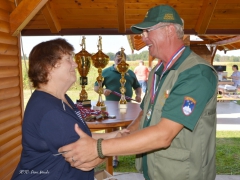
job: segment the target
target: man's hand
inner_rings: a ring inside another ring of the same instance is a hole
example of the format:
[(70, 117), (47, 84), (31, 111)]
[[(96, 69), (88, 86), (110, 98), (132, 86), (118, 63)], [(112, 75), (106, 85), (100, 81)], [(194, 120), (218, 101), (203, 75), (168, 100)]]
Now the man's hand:
[(140, 103), (141, 101), (141, 96), (138, 96), (138, 94), (135, 98), (136, 101)]
[(70, 151), (62, 155), (66, 158), (64, 159), (70, 163), (72, 167), (77, 167), (83, 164), (84, 163), (90, 162), (98, 158), (97, 148), (97, 144), (96, 140), (95, 140), (86, 134), (79, 128), (77, 124), (75, 124), (75, 129), (76, 133), (81, 137), (77, 141), (68, 145), (62, 147), (57, 151), (59, 152)]
[(105, 96), (109, 96), (110, 95), (112, 91), (108, 89), (104, 89), (104, 94)]

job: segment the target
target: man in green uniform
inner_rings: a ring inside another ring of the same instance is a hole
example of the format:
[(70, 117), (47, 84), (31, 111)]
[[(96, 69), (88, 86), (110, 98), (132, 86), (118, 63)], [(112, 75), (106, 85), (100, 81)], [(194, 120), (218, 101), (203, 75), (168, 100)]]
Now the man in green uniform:
[[(151, 71), (148, 81), (148, 90), (141, 105), (142, 109), (137, 118), (129, 126), (130, 134), (120, 138), (103, 140), (101, 139), (95, 140), (83, 133), (77, 126), (75, 130), (81, 137), (77, 142), (63, 147), (58, 151), (72, 150), (68, 153), (64, 154), (65, 159), (73, 166), (83, 170), (89, 170), (99, 163), (104, 156), (138, 154), (136, 161), (136, 167), (144, 176), (146, 180), (215, 180), (216, 173), (215, 166), (216, 117), (217, 87), (217, 74), (212, 66), (185, 46), (183, 40), (183, 23), (177, 12), (171, 7), (167, 5), (161, 5), (150, 9), (145, 16), (144, 21), (131, 27), (131, 30), (135, 33), (142, 33), (142, 39), (149, 48), (150, 55), (161, 60), (159, 64)], [(70, 161), (73, 156), (78, 162)]]
[[(120, 81), (121, 75), (117, 70), (116, 68), (119, 63), (121, 62), (121, 58), (120, 51), (115, 54), (115, 58), (114, 60), (115, 64), (103, 70), (102, 75), (104, 78), (102, 86), (105, 87), (103, 86), (107, 87), (104, 89), (104, 95), (106, 96), (106, 100), (114, 101), (118, 101), (120, 100), (120, 96), (118, 96), (112, 92), (116, 92), (120, 94), (120, 88), (121, 86)], [(132, 98), (133, 94), (133, 88), (135, 91), (135, 95), (136, 93), (135, 99), (137, 102), (141, 102), (141, 88), (135, 75), (133, 71), (129, 69), (125, 75), (126, 82), (125, 85), (126, 91), (125, 95), (131, 98)], [(94, 88), (95, 91), (98, 92), (98, 84), (96, 81)], [(126, 54), (124, 54), (125, 58), (126, 60)]]

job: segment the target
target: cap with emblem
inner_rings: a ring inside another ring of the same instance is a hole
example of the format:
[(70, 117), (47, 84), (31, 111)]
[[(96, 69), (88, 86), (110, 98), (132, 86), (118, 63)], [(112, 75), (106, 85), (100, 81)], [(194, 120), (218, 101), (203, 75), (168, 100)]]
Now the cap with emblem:
[(139, 33), (143, 33), (141, 32), (145, 29), (147, 29), (161, 22), (172, 23), (183, 25), (182, 19), (181, 19), (179, 15), (175, 9), (168, 5), (160, 5), (152, 8), (148, 11), (143, 21), (143, 22), (131, 26), (131, 31), (138, 34)]

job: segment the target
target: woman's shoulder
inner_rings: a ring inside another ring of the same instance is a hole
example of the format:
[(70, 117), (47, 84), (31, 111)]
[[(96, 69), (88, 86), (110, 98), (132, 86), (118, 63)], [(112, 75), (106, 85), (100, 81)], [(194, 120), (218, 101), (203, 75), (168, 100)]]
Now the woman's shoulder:
[[(50, 105), (53, 104), (55, 104), (60, 100), (58, 99), (52, 95), (43, 91), (35, 90), (31, 96), (29, 100), (29, 102), (34, 102), (36, 106), (37, 104), (39, 105), (43, 104), (41, 103), (52, 102), (48, 104)], [(47, 105), (49, 105), (47, 104), (45, 104)]]

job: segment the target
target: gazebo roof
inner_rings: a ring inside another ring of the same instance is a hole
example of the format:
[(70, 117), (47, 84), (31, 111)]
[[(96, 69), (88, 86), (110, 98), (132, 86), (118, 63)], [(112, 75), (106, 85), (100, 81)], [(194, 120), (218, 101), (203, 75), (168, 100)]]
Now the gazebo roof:
[[(240, 4), (239, 0), (152, 0), (71, 0), (16, 0), (17, 4), (17, 8), (14, 0), (8, 0), (12, 2), (12, 7), (13, 11), (10, 16), (11, 31), (13, 35), (17, 35), (20, 31), (23, 36), (59, 35), (119, 35), (124, 34), (131, 35), (130, 27), (134, 24), (142, 21), (146, 14), (149, 8), (162, 4), (168, 4), (175, 8), (184, 20), (184, 29), (186, 35), (195, 34), (204, 40), (201, 43), (218, 45), (218, 50), (231, 50), (240, 49)], [(136, 42), (139, 46), (136, 49), (143, 45), (138, 36), (135, 36)], [(195, 44), (200, 42), (191, 42)]]

